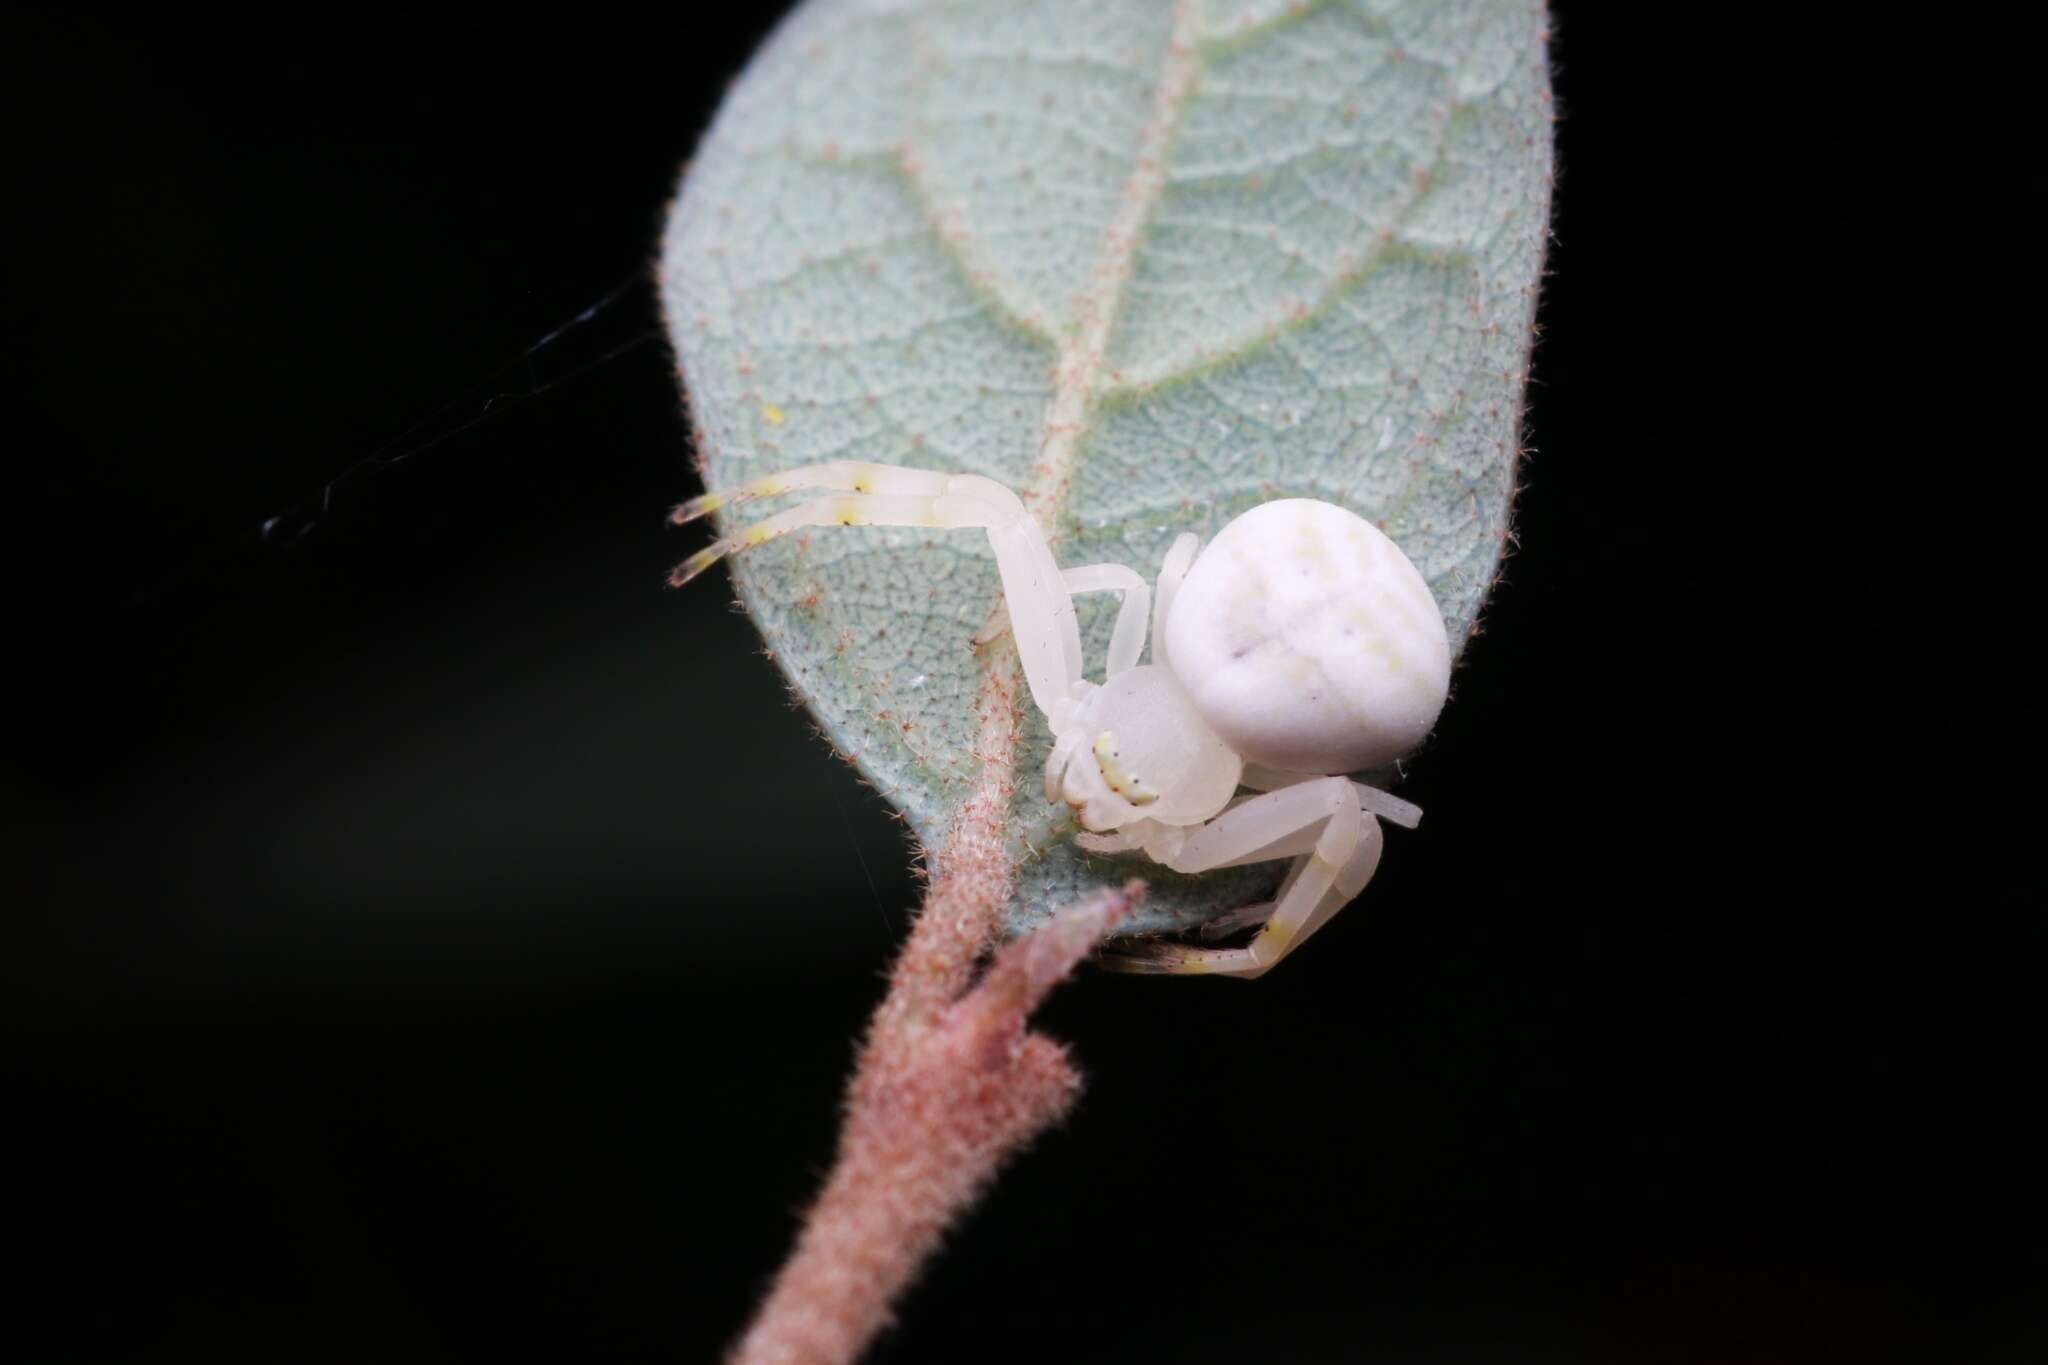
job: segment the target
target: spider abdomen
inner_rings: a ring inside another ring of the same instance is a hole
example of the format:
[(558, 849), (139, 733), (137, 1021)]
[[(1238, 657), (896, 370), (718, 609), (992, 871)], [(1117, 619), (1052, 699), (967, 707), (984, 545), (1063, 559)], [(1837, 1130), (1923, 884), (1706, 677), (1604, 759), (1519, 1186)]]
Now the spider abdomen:
[(1249, 761), (1297, 773), (1346, 774), (1385, 764), (1414, 748), (1427, 735), (1447, 697), (1450, 662), (1447, 634), (1439, 609), (1419, 570), (1385, 534), (1347, 509), (1313, 499), (1284, 499), (1255, 506), (1228, 524), (1200, 553), (1172, 604), (1165, 626), (1168, 658), (1191, 701), (1213, 730)]

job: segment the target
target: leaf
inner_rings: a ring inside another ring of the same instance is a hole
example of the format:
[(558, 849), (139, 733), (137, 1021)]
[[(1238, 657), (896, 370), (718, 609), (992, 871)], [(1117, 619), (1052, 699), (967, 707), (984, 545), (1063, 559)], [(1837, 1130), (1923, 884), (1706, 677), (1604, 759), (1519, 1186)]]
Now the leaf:
[[(1237, 513), (1271, 497), (1307, 495), (1347, 505), (1383, 527), (1422, 568), (1462, 644), (1497, 567), (1505, 537), (1552, 172), (1544, 7), (1535, 0), (1373, 2), (1009, 0), (946, 4), (811, 0), (786, 20), (731, 91), (685, 180), (667, 227), (660, 278), (709, 487), (835, 457), (984, 473), (1025, 493), (1066, 565), (1115, 559), (1151, 577), (1178, 532), (1212, 534)], [(1002, 643), (976, 654), (968, 643), (998, 600), (993, 558), (977, 533), (845, 527), (773, 543), (733, 563), (741, 597), (791, 681), (837, 746), (905, 813), (928, 847), (941, 847), (954, 811), (983, 777), (976, 704)], [(1136, 931), (1186, 925), (1262, 896), (1278, 865), (1191, 879), (1078, 852), (1037, 788), (1048, 733), (1025, 700), (1010, 829), (1035, 851), (1016, 872), (1010, 931), (1138, 871), (1154, 884)], [(1082, 614), (1092, 676), (1099, 677), (1111, 603), (1085, 598)]]

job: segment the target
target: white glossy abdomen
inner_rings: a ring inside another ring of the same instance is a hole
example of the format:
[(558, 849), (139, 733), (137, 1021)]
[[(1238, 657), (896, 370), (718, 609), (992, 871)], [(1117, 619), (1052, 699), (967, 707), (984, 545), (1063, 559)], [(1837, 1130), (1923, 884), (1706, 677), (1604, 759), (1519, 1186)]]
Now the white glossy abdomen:
[(1341, 774), (1378, 766), (1405, 754), (1426, 736), (1447, 697), (1450, 657), (1443, 617), (1419, 570), (1384, 533), (1346, 509), (1312, 499), (1284, 499), (1256, 506), (1229, 523), (1200, 553), (1173, 603), (1164, 628), (1170, 664), (1195, 706), (1215, 731), (1249, 761), (1299, 773)]

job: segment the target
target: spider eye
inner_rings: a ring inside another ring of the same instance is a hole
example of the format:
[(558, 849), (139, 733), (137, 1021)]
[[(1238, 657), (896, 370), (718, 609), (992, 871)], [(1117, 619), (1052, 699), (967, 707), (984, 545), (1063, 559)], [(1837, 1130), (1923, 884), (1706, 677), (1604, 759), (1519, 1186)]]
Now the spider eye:
[(1113, 792), (1133, 806), (1146, 806), (1158, 800), (1160, 794), (1145, 783), (1122, 762), (1111, 731), (1103, 731), (1096, 739), (1092, 750), (1105, 780)]

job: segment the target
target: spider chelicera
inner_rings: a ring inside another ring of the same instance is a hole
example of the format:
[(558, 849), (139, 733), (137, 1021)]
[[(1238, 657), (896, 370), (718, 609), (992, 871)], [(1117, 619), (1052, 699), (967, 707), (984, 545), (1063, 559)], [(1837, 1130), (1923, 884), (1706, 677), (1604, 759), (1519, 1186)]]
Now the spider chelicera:
[[(1199, 928), (1207, 941), (1255, 928), (1239, 947), (1124, 939), (1100, 954), (1105, 965), (1126, 971), (1260, 976), (1362, 892), (1382, 856), (1381, 818), (1413, 829), (1420, 808), (1346, 775), (1390, 764), (1424, 739), (1447, 698), (1450, 658), (1443, 616), (1418, 569), (1385, 534), (1349, 510), (1314, 499), (1280, 499), (1251, 507), (1204, 545), (1188, 532), (1167, 550), (1154, 593), (1134, 568), (1109, 562), (1061, 570), (1037, 522), (1014, 492), (987, 477), (838, 461), (786, 471), (683, 503), (671, 517), (679, 525), (721, 508), (801, 489), (831, 491), (726, 535), (679, 566), (670, 578), (679, 587), (724, 557), (804, 527), (857, 525), (985, 529), (994, 548), (1004, 601), (976, 643), (1013, 631), (1029, 689), (1055, 737), (1045, 768), (1045, 796), (1076, 811), (1079, 846), (1096, 853), (1136, 851), (1183, 874), (1286, 858), (1295, 860), (1272, 901), (1236, 910)], [(1101, 590), (1122, 593), (1101, 684), (1086, 680), (1073, 596)], [(1152, 658), (1142, 665), (1149, 615)]]

